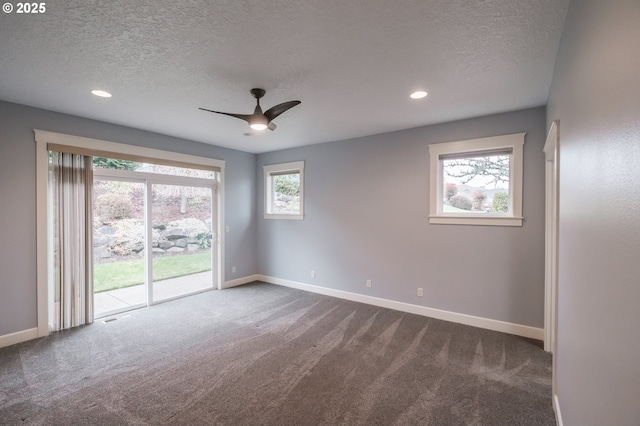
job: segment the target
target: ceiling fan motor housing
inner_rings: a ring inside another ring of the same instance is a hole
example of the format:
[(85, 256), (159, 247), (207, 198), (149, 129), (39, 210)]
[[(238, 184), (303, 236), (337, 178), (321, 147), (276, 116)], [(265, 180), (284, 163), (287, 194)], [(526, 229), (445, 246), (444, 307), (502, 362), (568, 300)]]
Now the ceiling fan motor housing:
[(262, 98), (265, 94), (266, 93), (264, 89), (256, 88), (254, 88), (250, 90), (250, 92), (254, 97), (254, 98), (258, 99)]

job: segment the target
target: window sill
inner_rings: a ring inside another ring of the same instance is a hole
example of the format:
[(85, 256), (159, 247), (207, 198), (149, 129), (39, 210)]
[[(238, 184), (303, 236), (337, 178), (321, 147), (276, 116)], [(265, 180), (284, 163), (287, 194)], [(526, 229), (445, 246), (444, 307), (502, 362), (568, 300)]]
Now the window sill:
[(465, 225), (496, 226), (504, 226), (521, 227), (524, 219), (523, 217), (481, 217), (459, 216), (448, 216), (441, 215), (437, 216), (429, 216), (429, 224), (442, 224)]
[(267, 219), (277, 219), (296, 220), (303, 220), (304, 216), (302, 215), (290, 214), (264, 214), (264, 218)]

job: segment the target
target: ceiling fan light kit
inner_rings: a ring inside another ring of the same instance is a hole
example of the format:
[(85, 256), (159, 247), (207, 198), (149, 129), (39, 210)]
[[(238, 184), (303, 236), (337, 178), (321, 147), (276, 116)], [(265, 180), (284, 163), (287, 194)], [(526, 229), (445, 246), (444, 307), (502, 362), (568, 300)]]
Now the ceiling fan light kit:
[(290, 101), (279, 104), (269, 109), (263, 113), (260, 104), (260, 100), (266, 93), (264, 89), (256, 88), (250, 90), (250, 92), (255, 99), (257, 103), (255, 108), (253, 114), (239, 114), (216, 111), (203, 108), (198, 108), (201, 110), (233, 117), (241, 119), (247, 122), (252, 129), (260, 131), (266, 129), (275, 130), (276, 126), (272, 121), (277, 117), (291, 108), (301, 103), (299, 100)]
[(268, 127), (267, 124), (255, 122), (252, 122), (250, 125), (251, 128), (259, 131), (264, 130)]

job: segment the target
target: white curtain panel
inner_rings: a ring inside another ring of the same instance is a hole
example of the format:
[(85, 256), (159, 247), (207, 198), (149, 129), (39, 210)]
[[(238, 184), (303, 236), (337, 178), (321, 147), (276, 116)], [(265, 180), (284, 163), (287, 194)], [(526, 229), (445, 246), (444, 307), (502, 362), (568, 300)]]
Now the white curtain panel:
[(53, 233), (53, 247), (52, 254), (53, 272), (50, 283), (54, 302), (51, 328), (56, 331), (93, 322), (93, 272), (92, 215), (92, 157), (59, 152), (50, 152), (50, 176), (49, 185), (51, 206), (50, 210)]

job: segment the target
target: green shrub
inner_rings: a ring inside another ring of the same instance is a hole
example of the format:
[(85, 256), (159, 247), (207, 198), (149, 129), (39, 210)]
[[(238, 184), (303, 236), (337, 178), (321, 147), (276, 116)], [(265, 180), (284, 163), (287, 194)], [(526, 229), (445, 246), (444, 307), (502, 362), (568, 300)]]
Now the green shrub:
[(472, 208), (472, 203), (470, 199), (464, 196), (458, 195), (451, 197), (450, 201), (450, 205), (457, 208), (464, 210), (471, 210)]
[(187, 205), (190, 206), (198, 207), (200, 206), (204, 206), (205, 204), (208, 200), (206, 201), (201, 197), (197, 195), (194, 196), (187, 199)]
[(280, 175), (274, 177), (275, 188), (275, 192), (281, 194), (292, 196), (299, 196), (300, 185), (299, 174), (291, 174), (289, 175)]
[(204, 249), (208, 249), (211, 245), (211, 234), (209, 233), (201, 233), (196, 236), (196, 240), (197, 240), (199, 245)]
[(144, 221), (137, 219), (123, 219), (117, 221), (112, 225), (117, 229), (114, 235), (115, 239), (115, 244), (111, 248), (112, 253), (119, 256), (128, 256), (134, 254), (134, 249), (137, 245), (144, 246), (145, 236)]
[(94, 168), (105, 168), (109, 169), (130, 170), (134, 170), (138, 167), (139, 163), (131, 161), (100, 157), (93, 157), (93, 164)]
[(504, 213), (508, 212), (509, 197), (508, 193), (504, 192), (498, 192), (494, 194), (491, 208), (492, 212)]
[(96, 199), (96, 203), (95, 203), (97, 211), (95, 212), (100, 218), (104, 222), (129, 218), (131, 216), (132, 208), (132, 204), (130, 198), (122, 194), (108, 193), (100, 195)]

